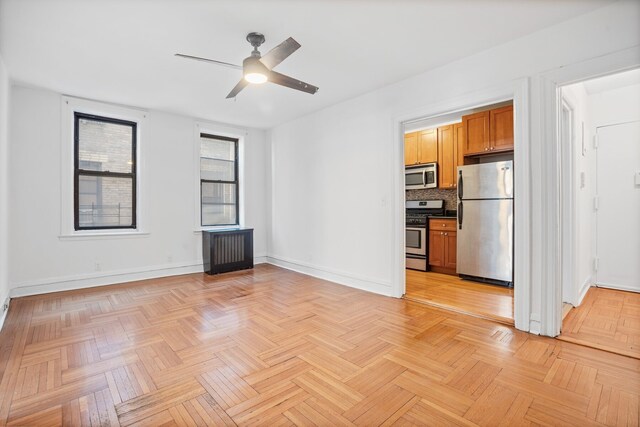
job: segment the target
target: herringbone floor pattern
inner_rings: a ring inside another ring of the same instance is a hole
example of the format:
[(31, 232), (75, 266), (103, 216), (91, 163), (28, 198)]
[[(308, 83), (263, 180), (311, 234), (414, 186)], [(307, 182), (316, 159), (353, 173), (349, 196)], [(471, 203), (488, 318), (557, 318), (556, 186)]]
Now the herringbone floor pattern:
[(519, 332), (507, 326), (344, 287), (271, 266), (261, 265), (250, 271), (214, 277), (196, 274), (14, 300), (0, 340), (0, 424), (19, 425), (292, 425), (471, 425), (492, 426), (539, 425), (639, 425), (640, 362), (634, 359)]

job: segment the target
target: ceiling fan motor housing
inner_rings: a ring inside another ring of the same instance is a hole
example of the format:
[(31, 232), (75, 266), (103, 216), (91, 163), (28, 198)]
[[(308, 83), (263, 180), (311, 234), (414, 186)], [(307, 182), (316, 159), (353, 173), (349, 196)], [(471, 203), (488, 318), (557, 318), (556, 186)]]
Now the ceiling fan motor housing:
[(254, 52), (258, 52), (258, 47), (259, 47), (264, 43), (265, 39), (264, 35), (260, 33), (254, 32), (248, 34), (246, 38), (249, 43), (254, 47)]

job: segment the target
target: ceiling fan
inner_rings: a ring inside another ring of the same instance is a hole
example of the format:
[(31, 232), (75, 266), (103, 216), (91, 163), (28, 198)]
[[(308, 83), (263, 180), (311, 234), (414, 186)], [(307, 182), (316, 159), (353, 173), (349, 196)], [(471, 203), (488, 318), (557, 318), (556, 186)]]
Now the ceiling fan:
[(315, 86), (274, 71), (273, 68), (279, 64), (299, 48), (302, 46), (291, 37), (286, 40), (262, 56), (258, 49), (265, 41), (264, 34), (253, 32), (247, 35), (246, 39), (254, 48), (250, 56), (244, 59), (242, 66), (206, 58), (178, 53), (174, 56), (202, 61), (241, 70), (243, 71), (243, 77), (225, 98), (233, 98), (250, 83), (257, 84), (261, 84), (268, 81), (276, 84), (308, 93), (314, 94), (320, 89)]

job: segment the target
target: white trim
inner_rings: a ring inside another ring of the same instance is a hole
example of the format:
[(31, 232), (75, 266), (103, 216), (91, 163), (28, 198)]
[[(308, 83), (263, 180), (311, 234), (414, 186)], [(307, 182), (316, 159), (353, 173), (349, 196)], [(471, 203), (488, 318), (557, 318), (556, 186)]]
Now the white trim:
[[(175, 263), (138, 268), (126, 269), (106, 273), (94, 273), (60, 277), (48, 279), (28, 281), (16, 284), (10, 291), (11, 298), (80, 289), (86, 289), (101, 286), (139, 281), (143, 280), (203, 272), (203, 265), (201, 261), (193, 262)], [(254, 264), (267, 263), (267, 255), (254, 255)]]
[(577, 204), (577, 195), (575, 175), (576, 145), (576, 130), (577, 124), (575, 120), (576, 112), (576, 100), (572, 99), (570, 94), (560, 88), (559, 96), (561, 105), (559, 111), (559, 115), (566, 108), (569, 115), (569, 140), (564, 142), (564, 136), (561, 131), (562, 119), (558, 122), (559, 130), (559, 150), (561, 166), (561, 177), (560, 200), (562, 212), (561, 216), (562, 226), (561, 259), (562, 271), (561, 275), (562, 285), (562, 298), (563, 302), (569, 303), (575, 307), (578, 305), (578, 292), (575, 281), (578, 275), (576, 254), (578, 245), (577, 239), (578, 225), (576, 208)]
[(11, 299), (8, 293), (0, 302), (0, 310), (2, 310), (2, 306), (3, 308), (5, 302), (7, 302), (8, 306), (6, 311), (2, 312), (0, 315), (0, 332), (1, 332), (8, 313), (10, 308), (11, 303)]
[(59, 235), (58, 239), (62, 241), (76, 241), (95, 240), (114, 239), (131, 238), (148, 237), (151, 233), (140, 231), (136, 231), (134, 230), (130, 231), (112, 230), (108, 231), (100, 230), (84, 230), (82, 231), (78, 231), (70, 235)]
[(575, 307), (577, 307), (582, 304), (582, 302), (587, 293), (590, 288), (591, 287), (596, 285), (592, 284), (594, 283), (593, 278), (594, 277), (590, 276), (582, 284), (578, 293), (577, 304), (571, 304)]
[(561, 284), (562, 270), (566, 266), (559, 262), (559, 250), (562, 246), (563, 224), (561, 220), (563, 208), (558, 196), (562, 183), (560, 171), (563, 167), (559, 154), (557, 118), (560, 109), (558, 91), (560, 86), (640, 67), (640, 58), (638, 46), (633, 47), (580, 62), (566, 65), (541, 74), (535, 80), (533, 117), (532, 122), (532, 162), (537, 161), (532, 166), (532, 215), (534, 219), (532, 223), (533, 248), (532, 267), (532, 282), (540, 286), (541, 334), (551, 336), (559, 335), (562, 319), (562, 288)]
[(100, 286), (123, 283), (141, 280), (164, 277), (201, 272), (203, 267), (202, 262), (188, 262), (186, 263), (176, 263), (120, 270), (104, 273), (95, 273), (58, 277), (49, 279), (28, 281), (15, 284), (10, 292), (11, 298), (71, 290), (89, 288)]
[(238, 227), (242, 227), (245, 222), (245, 193), (244, 189), (245, 185), (245, 152), (247, 140), (249, 137), (249, 129), (230, 127), (219, 123), (203, 121), (196, 121), (194, 126), (193, 147), (193, 151), (194, 167), (193, 171), (194, 185), (194, 231), (199, 232), (205, 230), (225, 229), (233, 227), (228, 225), (214, 226), (201, 226), (201, 219), (200, 175), (200, 135), (201, 133), (238, 139), (238, 183), (239, 189), (238, 193), (239, 221)]
[[(143, 235), (147, 233), (149, 208), (147, 203), (148, 197), (148, 190), (145, 177), (146, 169), (146, 156), (142, 155), (145, 149), (145, 143), (142, 139), (145, 118), (147, 114), (145, 110), (113, 104), (61, 95), (61, 115), (60, 160), (61, 169), (60, 178), (60, 219), (61, 219), (59, 236), (61, 239), (91, 236), (95, 238), (118, 235)], [(75, 112), (95, 115), (136, 122), (136, 230), (124, 231), (119, 229), (107, 230), (74, 230), (74, 201), (73, 197), (74, 151), (74, 116)]]
[(623, 285), (615, 284), (599, 283), (598, 283), (594, 286), (600, 288), (612, 289), (616, 290), (632, 292), (636, 293), (640, 293), (640, 292), (637, 287), (630, 287)]
[(473, 92), (419, 109), (399, 114), (393, 117), (393, 142), (392, 175), (394, 208), (392, 212), (393, 229), (391, 262), (392, 274), (392, 296), (401, 297), (405, 292), (406, 285), (405, 272), (405, 200), (403, 151), (404, 146), (403, 123), (428, 118), (464, 111), (513, 99), (514, 109), (514, 139), (515, 143), (514, 160), (516, 165), (514, 180), (516, 198), (514, 207), (516, 220), (514, 226), (515, 243), (514, 250), (514, 318), (516, 328), (526, 331), (531, 331), (529, 315), (530, 311), (531, 291), (529, 256), (530, 234), (530, 198), (530, 167), (528, 155), (530, 150), (529, 133), (529, 79), (523, 78), (515, 81)]
[(291, 259), (285, 257), (269, 255), (267, 258), (268, 263), (274, 265), (314, 277), (357, 289), (375, 293), (387, 296), (392, 296), (392, 287), (390, 283), (385, 283), (374, 280), (370, 278), (352, 275), (352, 274)]

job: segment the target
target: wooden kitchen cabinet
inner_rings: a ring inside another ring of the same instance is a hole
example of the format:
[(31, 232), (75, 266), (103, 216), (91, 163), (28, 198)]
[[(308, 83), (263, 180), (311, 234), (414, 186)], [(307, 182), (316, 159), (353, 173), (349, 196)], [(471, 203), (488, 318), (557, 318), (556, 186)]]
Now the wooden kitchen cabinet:
[(418, 157), (417, 132), (405, 134), (404, 139), (405, 148), (404, 152), (405, 160), (405, 166), (411, 166), (416, 165), (418, 161)]
[(411, 166), (429, 163), (434, 163), (438, 161), (438, 136), (437, 129), (429, 129), (405, 134), (405, 166)]
[(514, 146), (513, 110), (513, 106), (509, 106), (496, 109), (490, 111), (490, 151), (512, 151)]
[(508, 106), (463, 116), (463, 122), (465, 129), (464, 156), (470, 156), (488, 154), (492, 154), (498, 152), (512, 151), (514, 146), (513, 127), (513, 106)]
[(437, 128), (438, 136), (438, 146), (439, 188), (444, 189), (449, 189), (455, 186), (454, 172), (455, 166), (455, 155), (454, 132), (453, 125), (448, 125)]
[(464, 164), (464, 150), (462, 146), (464, 142), (464, 126), (462, 122), (438, 128), (438, 156), (439, 178), (439, 188), (444, 189), (452, 189), (457, 187), (457, 167)]
[(433, 163), (438, 161), (438, 134), (436, 129), (428, 129), (418, 132), (418, 163), (420, 164)]
[(465, 116), (463, 116), (463, 124), (465, 128), (466, 139), (463, 145), (465, 156), (471, 155), (486, 154), (489, 150), (489, 142), (490, 138), (489, 134), (490, 120), (490, 115), (489, 111), (485, 111)]
[(429, 218), (429, 264), (432, 271), (456, 275), (457, 250), (456, 219), (445, 219)]

